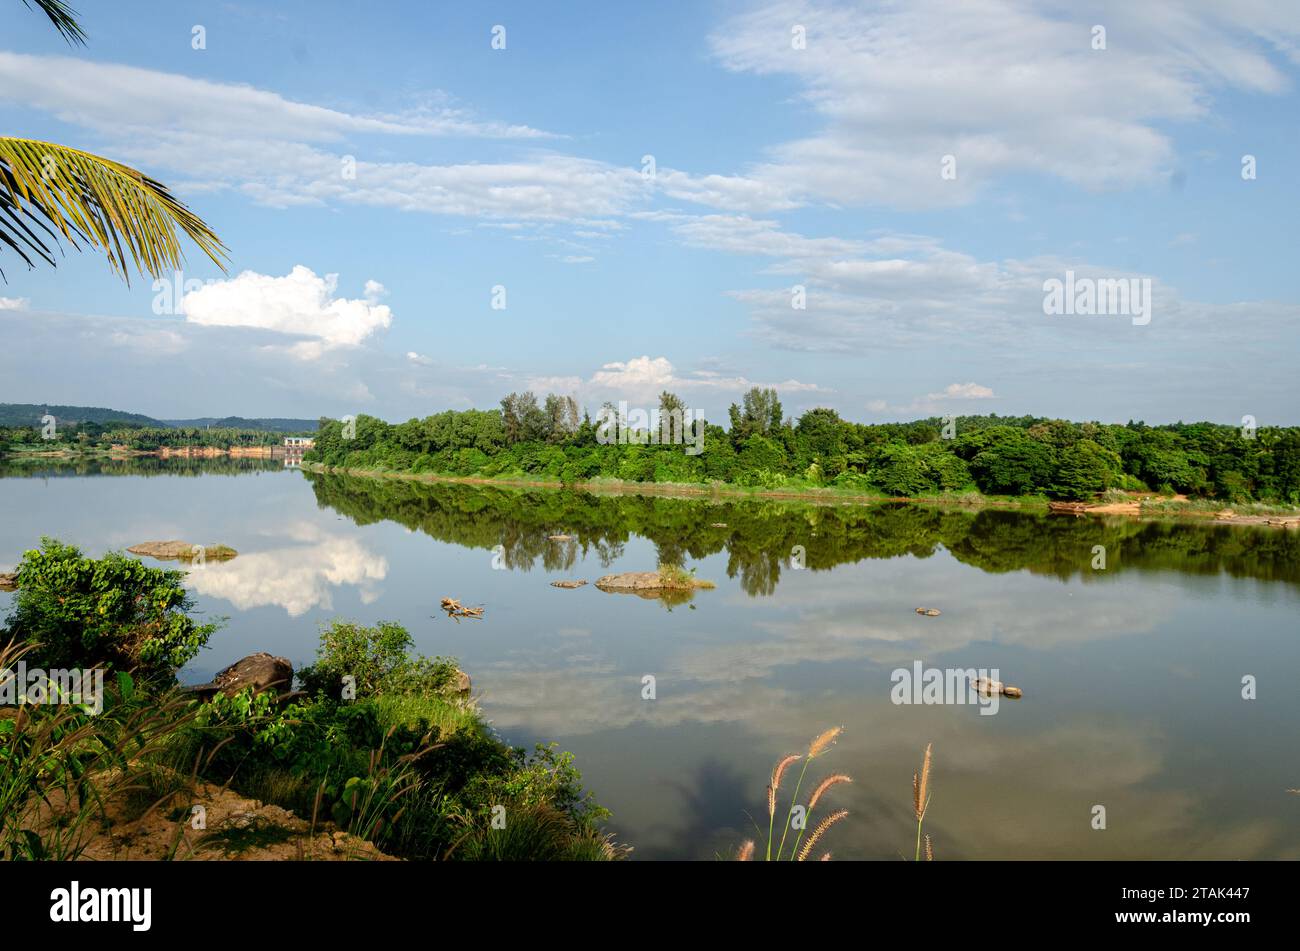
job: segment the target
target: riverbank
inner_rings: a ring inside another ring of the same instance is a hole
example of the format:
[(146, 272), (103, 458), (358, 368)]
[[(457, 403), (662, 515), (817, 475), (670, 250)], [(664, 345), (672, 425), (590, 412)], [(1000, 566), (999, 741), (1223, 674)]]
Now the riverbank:
[[(901, 503), (970, 508), (996, 508), (1048, 512), (1049, 500), (1044, 496), (1008, 497), (987, 496), (975, 491), (927, 496), (891, 496), (833, 488), (813, 487), (772, 490), (723, 484), (635, 483), (606, 479), (565, 483), (554, 480), (473, 477), (327, 466), (319, 463), (303, 462), (302, 469), (309, 472), (422, 482), (527, 489), (571, 489), (595, 494), (656, 496), (669, 498), (724, 499), (748, 498), (799, 501), (817, 505), (871, 505)], [(1198, 519), (1222, 524), (1300, 528), (1300, 511), (1256, 502), (1237, 506), (1245, 512), (1209, 501), (1144, 495), (1125, 502), (1109, 501), (1083, 503), (1069, 513), (1082, 517), (1177, 518)]]
[(223, 447), (207, 446), (161, 447), (150, 450), (133, 449), (124, 446), (84, 448), (40, 449), (21, 449), (0, 454), (0, 462), (14, 462), (26, 459), (55, 460), (71, 460), (94, 459), (120, 460), (139, 458), (251, 458), (270, 459), (301, 455), (301, 450), (292, 450), (276, 445), (261, 446), (241, 446)]
[[(337, 619), (323, 629), (314, 661), (296, 671), (289, 659), (262, 652), (245, 657), (200, 686), (180, 687), (175, 673), (205, 646), (220, 624), (198, 624), (180, 572), (148, 567), (116, 553), (88, 559), (78, 549), (50, 540), (24, 555), (13, 612), (0, 635), (0, 670), (25, 670), (24, 697), (49, 696), (30, 671), (108, 670), (82, 704), (24, 700), (0, 705), (7, 755), (0, 758), (0, 855), (28, 859), (234, 857), (276, 846), (274, 857), (345, 857), (423, 860), (613, 860), (625, 854), (600, 827), (607, 814), (583, 789), (571, 755), (540, 743), (531, 751), (509, 745), (488, 723), (455, 659), (414, 655), (411, 633), (393, 621), (367, 625)], [(49, 621), (56, 595), (61, 612), (56, 626)], [(104, 603), (116, 605), (105, 621)]]

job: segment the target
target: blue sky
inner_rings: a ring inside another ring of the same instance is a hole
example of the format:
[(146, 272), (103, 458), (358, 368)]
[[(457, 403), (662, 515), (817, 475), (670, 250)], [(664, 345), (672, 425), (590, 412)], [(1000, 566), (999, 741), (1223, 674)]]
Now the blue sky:
[[(181, 309), (161, 305), (148, 277), (124, 286), (99, 255), (68, 253), (58, 268), (28, 271), (11, 255), (0, 255), (0, 401), (99, 404), (161, 416), (374, 414), (393, 419), (495, 403), (510, 390), (571, 392), (592, 409), (608, 398), (645, 406), (666, 387), (717, 421), (749, 385), (775, 385), (792, 413), (823, 404), (864, 422), (976, 411), (1084, 418), (1299, 423), (1295, 281), (1300, 6), (1259, 2), (1054, 3), (1044, 2), (534, 4), (79, 2), (89, 45), (71, 49), (17, 0), (4, 0), (0, 46), (0, 114), (6, 134), (59, 141), (125, 161), (162, 180), (216, 229), (232, 252), (226, 275), (189, 247)], [(1151, 280), (1152, 317), (1045, 315), (1043, 283), (1069, 271), (1090, 280)], [(1244, 155), (1254, 156), (1258, 176), (1242, 179)], [(505, 27), (505, 49), (492, 49), (493, 27)], [(791, 307), (794, 286), (805, 288), (806, 308)], [(505, 287), (505, 309), (491, 308), (495, 286)], [(1094, 49), (1094, 26), (1105, 27), (1105, 49)]]

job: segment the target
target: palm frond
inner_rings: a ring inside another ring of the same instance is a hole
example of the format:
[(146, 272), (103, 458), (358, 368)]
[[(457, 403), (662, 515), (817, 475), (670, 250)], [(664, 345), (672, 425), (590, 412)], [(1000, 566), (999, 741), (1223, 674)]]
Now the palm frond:
[(52, 265), (60, 234), (79, 250), (81, 241), (106, 252), (111, 269), (130, 283), (129, 266), (155, 277), (179, 267), (184, 258), (176, 228), (182, 230), (224, 271), (225, 247), (211, 228), (170, 193), (166, 186), (128, 166), (83, 151), (52, 143), (0, 136), (0, 243), (19, 255), (30, 268), (37, 259)]
[(35, 8), (46, 14), (58, 32), (71, 44), (85, 44), (86, 36), (82, 28), (75, 18), (77, 13), (67, 5), (66, 0), (23, 0), (24, 5), (31, 9)]

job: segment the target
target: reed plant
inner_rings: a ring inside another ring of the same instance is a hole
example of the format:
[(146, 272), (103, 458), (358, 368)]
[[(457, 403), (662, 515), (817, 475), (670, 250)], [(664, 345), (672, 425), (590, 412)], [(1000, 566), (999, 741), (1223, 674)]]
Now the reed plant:
[[(843, 727), (834, 727), (825, 731), (812, 740), (806, 753), (787, 755), (775, 764), (767, 789), (767, 808), (769, 819), (764, 856), (765, 861), (781, 861), (788, 834), (794, 824), (795, 812), (809, 763), (826, 753), (843, 732)], [(848, 815), (848, 810), (837, 810), (819, 822), (805, 842), (804, 838), (817, 806), (833, 786), (853, 781), (848, 775), (837, 773), (826, 777), (815, 787), (806, 805), (787, 860), (805, 861), (830, 828)], [(791, 767), (802, 759), (803, 762), (783, 822), (782, 833), (778, 842), (775, 835), (775, 820), (782, 781)], [(747, 840), (741, 846), (736, 856), (739, 861), (752, 861), (755, 851), (755, 841)], [(822, 860), (828, 860), (831, 856), (829, 852), (822, 855)], [(774, 842), (777, 846), (775, 857), (772, 848)]]
[(933, 861), (933, 850), (929, 835), (923, 835), (923, 823), (928, 810), (931, 796), (930, 785), (930, 776), (932, 764), (932, 744), (928, 744), (925, 751), (922, 766), (919, 772), (914, 772), (913, 783), (913, 807), (917, 825), (914, 861), (920, 861), (923, 847), (926, 860)]

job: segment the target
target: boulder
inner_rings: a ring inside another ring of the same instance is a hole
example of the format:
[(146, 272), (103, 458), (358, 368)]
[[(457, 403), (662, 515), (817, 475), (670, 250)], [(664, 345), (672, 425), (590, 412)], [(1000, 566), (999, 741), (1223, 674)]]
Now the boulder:
[(13, 591), (17, 590), (16, 573), (0, 573), (0, 591)]
[(457, 693), (463, 696), (468, 697), (471, 691), (471, 677), (465, 672), (457, 669)]
[(293, 667), (287, 659), (260, 652), (243, 658), (219, 672), (210, 683), (188, 688), (192, 692), (207, 696), (220, 692), (230, 697), (250, 685), (257, 694), (272, 688), (278, 693), (285, 694), (291, 692), (294, 675)]
[(236, 556), (237, 552), (225, 545), (203, 546), (180, 540), (142, 542), (127, 549), (130, 553), (162, 560), (178, 560), (191, 561), (195, 559), (198, 553), (197, 549), (202, 549), (204, 559), (216, 561), (227, 560)]
[(973, 681), (973, 685), (977, 691), (986, 696), (999, 695), (1014, 699), (1020, 699), (1023, 691), (1017, 687), (1007, 685), (999, 681), (988, 678), (977, 678)]
[(664, 576), (657, 572), (627, 572), (603, 576), (594, 583), (598, 589), (609, 591), (639, 591), (688, 590), (713, 587), (711, 582), (694, 579), (676, 580)]

